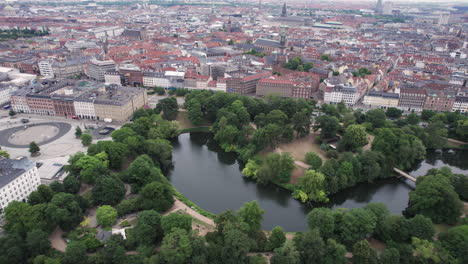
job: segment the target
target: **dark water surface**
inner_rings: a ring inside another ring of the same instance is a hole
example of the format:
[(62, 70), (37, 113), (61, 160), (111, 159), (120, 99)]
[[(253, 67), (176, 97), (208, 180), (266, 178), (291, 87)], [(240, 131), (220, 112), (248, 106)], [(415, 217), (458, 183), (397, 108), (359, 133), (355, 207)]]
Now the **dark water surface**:
[[(313, 208), (304, 205), (292, 198), (289, 192), (275, 186), (261, 186), (252, 181), (243, 178), (241, 174), (241, 166), (236, 159), (236, 154), (223, 152), (208, 133), (181, 134), (174, 144), (173, 158), (174, 168), (170, 175), (170, 180), (177, 190), (205, 210), (218, 214), (228, 209), (237, 210), (246, 202), (257, 200), (261, 208), (265, 210), (263, 224), (263, 228), (270, 230), (277, 225), (281, 226), (287, 231), (306, 231), (306, 215)], [(330, 197), (330, 201), (326, 206), (333, 208), (351, 208), (362, 207), (371, 202), (384, 202), (393, 214), (400, 214), (407, 206), (409, 192), (414, 188), (414, 184), (401, 179), (391, 178), (370, 184), (366, 183), (350, 188)], [(430, 169), (449, 165), (454, 173), (468, 174), (468, 150), (447, 151), (437, 151), (428, 152), (427, 158), (410, 173), (414, 176), (424, 175)]]

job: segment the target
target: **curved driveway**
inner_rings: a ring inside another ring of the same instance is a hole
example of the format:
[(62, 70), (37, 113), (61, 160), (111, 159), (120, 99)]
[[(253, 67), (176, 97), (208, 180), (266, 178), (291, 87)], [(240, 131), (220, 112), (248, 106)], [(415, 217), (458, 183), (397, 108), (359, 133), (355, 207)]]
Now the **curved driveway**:
[(67, 123), (61, 122), (45, 122), (47, 123), (27, 124), (16, 127), (10, 128), (0, 131), (0, 145), (5, 147), (14, 148), (28, 148), (30, 145), (19, 145), (10, 143), (9, 140), (10, 136), (15, 133), (24, 129), (24, 126), (32, 127), (33, 126), (53, 126), (59, 129), (59, 132), (54, 136), (44, 141), (40, 142), (35, 142), (39, 145), (44, 145), (52, 142), (58, 139), (68, 133), (71, 129), (71, 125)]

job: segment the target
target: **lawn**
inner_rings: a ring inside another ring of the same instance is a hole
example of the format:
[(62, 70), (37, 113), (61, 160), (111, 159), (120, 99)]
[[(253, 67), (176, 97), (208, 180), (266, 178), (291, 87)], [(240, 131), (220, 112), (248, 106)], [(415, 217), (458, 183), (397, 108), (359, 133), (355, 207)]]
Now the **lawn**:
[(211, 126), (211, 124), (208, 120), (204, 120), (201, 124), (197, 126), (193, 125), (189, 119), (188, 118), (188, 113), (185, 111), (179, 111), (179, 112), (176, 119), (179, 123), (179, 126), (181, 130), (190, 129), (190, 128), (205, 127)]
[(295, 139), (292, 142), (280, 144), (278, 147), (284, 152), (289, 152), (296, 160), (305, 162), (305, 154), (308, 152), (313, 152), (317, 153), (324, 162), (328, 159), (325, 152), (320, 149), (320, 145), (315, 142), (315, 137), (319, 135), (318, 133), (311, 132), (309, 135), (303, 138)]

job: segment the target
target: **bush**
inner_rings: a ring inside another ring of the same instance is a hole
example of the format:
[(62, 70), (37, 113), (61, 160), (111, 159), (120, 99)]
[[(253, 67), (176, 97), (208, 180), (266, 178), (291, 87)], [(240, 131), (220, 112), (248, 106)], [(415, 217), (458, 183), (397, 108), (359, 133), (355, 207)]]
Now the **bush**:
[(315, 170), (319, 169), (322, 165), (322, 161), (321, 159), (316, 153), (312, 152), (307, 152), (305, 156), (305, 160), (307, 164), (311, 165), (311, 168)]
[(81, 140), (81, 144), (82, 142), (83, 146), (89, 146), (92, 142), (92, 136), (90, 134), (86, 133), (84, 134), (82, 134), (80, 138)]
[(334, 150), (328, 150), (326, 153), (327, 157), (330, 158), (336, 158), (334, 159), (338, 158), (338, 151)]
[(110, 227), (115, 224), (115, 223), (117, 219), (117, 212), (113, 207), (108, 205), (99, 206), (96, 212), (96, 216), (98, 224), (102, 226), (103, 228)]
[(120, 226), (123, 228), (132, 226), (131, 225), (127, 220), (123, 220), (120, 224)]

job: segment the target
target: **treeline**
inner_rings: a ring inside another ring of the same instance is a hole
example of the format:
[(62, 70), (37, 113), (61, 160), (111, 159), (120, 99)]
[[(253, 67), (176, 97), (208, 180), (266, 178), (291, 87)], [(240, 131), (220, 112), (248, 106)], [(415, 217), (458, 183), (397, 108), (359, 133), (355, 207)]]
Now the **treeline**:
[[(40, 185), (37, 191), (32, 192), (26, 202), (12, 202), (4, 209), (6, 235), (0, 239), (0, 263), (30, 263), (39, 264), (62, 263), (66, 264), (95, 263), (142, 263), (143, 256), (126, 256), (124, 252), (138, 249), (152, 253), (151, 243), (159, 243), (165, 234), (169, 237), (174, 237), (172, 226), (191, 228), (191, 218), (187, 216), (171, 215), (163, 217), (159, 214), (165, 212), (174, 204), (174, 189), (164, 175), (172, 166), (172, 146), (169, 140), (179, 135), (178, 123), (162, 119), (162, 116), (173, 117), (175, 109), (171, 108), (172, 99), (159, 102), (157, 110), (150, 109), (137, 111), (133, 122), (125, 125), (111, 134), (113, 141), (100, 141), (89, 146), (87, 153), (79, 152), (69, 158), (69, 164), (64, 167), (68, 174), (62, 183), (54, 182), (49, 186)], [(110, 228), (117, 223), (117, 217), (141, 211), (137, 225), (132, 226), (127, 220), (119, 224), (123, 227), (133, 227), (126, 230), (126, 241), (117, 235), (105, 242), (96, 239), (96, 229), (89, 226), (89, 219), (84, 217), (92, 207), (97, 207), (97, 223), (103, 228)], [(69, 242), (64, 253), (51, 249), (49, 236), (57, 227), (66, 232), (65, 236)], [(80, 194), (82, 184), (90, 186), (90, 190)], [(127, 169), (122, 170), (123, 165), (132, 160)], [(125, 183), (131, 188), (126, 190)]]
[[(310, 116), (313, 110), (315, 102), (301, 99), (297, 100), (293, 99), (284, 99), (276, 97), (269, 97), (265, 99), (261, 99), (225, 93), (206, 91), (194, 91), (186, 95), (185, 106), (188, 112), (189, 119), (195, 124), (199, 124), (204, 119), (213, 122), (212, 131), (216, 140), (225, 151), (229, 152), (231, 151), (239, 153), (240, 159), (246, 162), (260, 151), (268, 148), (273, 150), (280, 142), (288, 142), (297, 137), (302, 137), (309, 134), (311, 121)], [(252, 126), (251, 122), (255, 125), (256, 129)]]
[(44, 36), (49, 34), (49, 30), (43, 28), (42, 30), (28, 29), (20, 29), (14, 28), (16, 29), (2, 30), (0, 28), (0, 41), (10, 39), (27, 38), (40, 36)]

